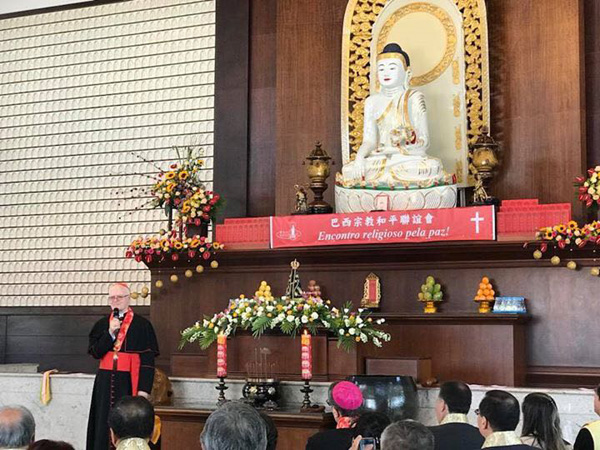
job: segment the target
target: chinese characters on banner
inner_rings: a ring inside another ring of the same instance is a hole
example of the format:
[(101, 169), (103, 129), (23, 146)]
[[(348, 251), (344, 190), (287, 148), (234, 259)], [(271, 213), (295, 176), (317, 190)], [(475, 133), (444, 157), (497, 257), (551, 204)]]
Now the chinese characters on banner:
[(445, 241), (495, 240), (496, 235), (494, 206), (489, 206), (476, 207), (407, 211), (388, 211), (365, 213), (271, 217), (271, 248), (317, 246), (355, 244), (368, 244)]

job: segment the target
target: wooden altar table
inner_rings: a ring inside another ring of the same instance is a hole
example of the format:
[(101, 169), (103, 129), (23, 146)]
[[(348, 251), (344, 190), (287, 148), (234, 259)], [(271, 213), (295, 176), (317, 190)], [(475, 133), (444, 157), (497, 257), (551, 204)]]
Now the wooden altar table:
[[(162, 450), (179, 450), (183, 449), (196, 450), (201, 450), (199, 440), (200, 434), (209, 415), (215, 409), (215, 405), (209, 405), (198, 402), (187, 402), (183, 403), (176, 403), (172, 406), (162, 406), (156, 407), (156, 413), (162, 420)], [(278, 430), (278, 443), (277, 450), (304, 450), (307, 439), (315, 433), (324, 429), (335, 428), (335, 422), (331, 413), (308, 414), (299, 412), (299, 407), (285, 408), (275, 411), (265, 411), (273, 420)]]

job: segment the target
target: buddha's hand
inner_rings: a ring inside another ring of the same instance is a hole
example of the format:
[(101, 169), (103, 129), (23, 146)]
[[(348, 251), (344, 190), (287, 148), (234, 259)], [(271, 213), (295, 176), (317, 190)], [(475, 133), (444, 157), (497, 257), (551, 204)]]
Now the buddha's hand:
[(348, 174), (351, 179), (362, 179), (365, 174), (365, 161), (363, 157), (357, 156), (348, 171)]

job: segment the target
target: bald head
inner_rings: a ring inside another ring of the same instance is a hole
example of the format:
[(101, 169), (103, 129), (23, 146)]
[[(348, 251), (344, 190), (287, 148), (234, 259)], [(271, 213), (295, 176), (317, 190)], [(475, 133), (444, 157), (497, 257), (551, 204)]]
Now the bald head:
[(27, 448), (30, 443), (34, 440), (35, 430), (35, 421), (30, 411), (24, 407), (18, 406), (8, 406), (0, 408), (0, 449), (13, 448)]

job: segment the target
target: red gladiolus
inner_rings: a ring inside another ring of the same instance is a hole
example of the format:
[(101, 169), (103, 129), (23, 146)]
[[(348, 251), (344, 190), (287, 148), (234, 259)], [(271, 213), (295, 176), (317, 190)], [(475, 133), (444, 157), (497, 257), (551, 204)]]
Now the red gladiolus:
[(181, 199), (178, 197), (174, 199), (174, 203), (175, 205), (179, 205), (181, 203)]
[(211, 199), (209, 202), (210, 205), (214, 205), (216, 203), (215, 199)]
[(215, 201), (217, 201), (221, 198), (220, 197), (219, 195), (214, 195), (214, 197), (213, 197)]
[(191, 260), (192, 259), (196, 256), (196, 251), (191, 250), (189, 251), (188, 252), (188, 256)]
[(203, 214), (202, 217), (203, 219), (208, 220), (209, 220), (210, 216), (207, 214)]
[(585, 178), (581, 176), (579, 176), (575, 178), (576, 182), (580, 183), (584, 183), (585, 182)]
[(582, 240), (578, 245), (579, 248), (582, 248), (588, 243), (584, 240)]
[(152, 259), (152, 255), (146, 255), (145, 260), (147, 263), (151, 263), (153, 258)]
[(209, 251), (205, 251), (202, 256), (204, 258), (202, 259), (208, 260), (211, 256), (210, 252)]
[(541, 252), (543, 253), (547, 251), (547, 244), (545, 243), (543, 243), (540, 248)]
[(202, 236), (201, 238), (200, 236), (200, 242), (203, 243), (206, 241), (206, 237)]
[(131, 258), (133, 257), (133, 253), (131, 251), (127, 251), (125, 255), (126, 258)]
[(171, 256), (171, 259), (174, 261), (178, 261), (179, 257), (179, 254), (175, 253), (174, 252)]
[(194, 221), (194, 223), (196, 226), (200, 226), (201, 222), (202, 221), (198, 218), (197, 217)]
[(142, 261), (142, 257), (141, 255), (137, 255), (136, 254), (135, 259), (137, 262), (141, 262)]
[(583, 194), (585, 194), (587, 191), (589, 189), (584, 186), (582, 186), (579, 188), (579, 192)]
[(560, 249), (564, 249), (566, 245), (565, 241), (562, 241), (562, 240), (558, 242), (558, 245)]
[(154, 254), (154, 249), (151, 248), (147, 250), (147, 254), (151, 254), (150, 255)]
[(590, 207), (591, 206), (593, 202), (592, 199), (588, 199), (586, 202), (586, 207)]
[(592, 176), (594, 172), (594, 169), (590, 168), (589, 170), (588, 168), (587, 174), (588, 172), (589, 176)]
[(208, 213), (209, 211), (210, 213), (211, 207), (209, 206), (205, 206), (204, 208), (203, 206), (203, 211)]

